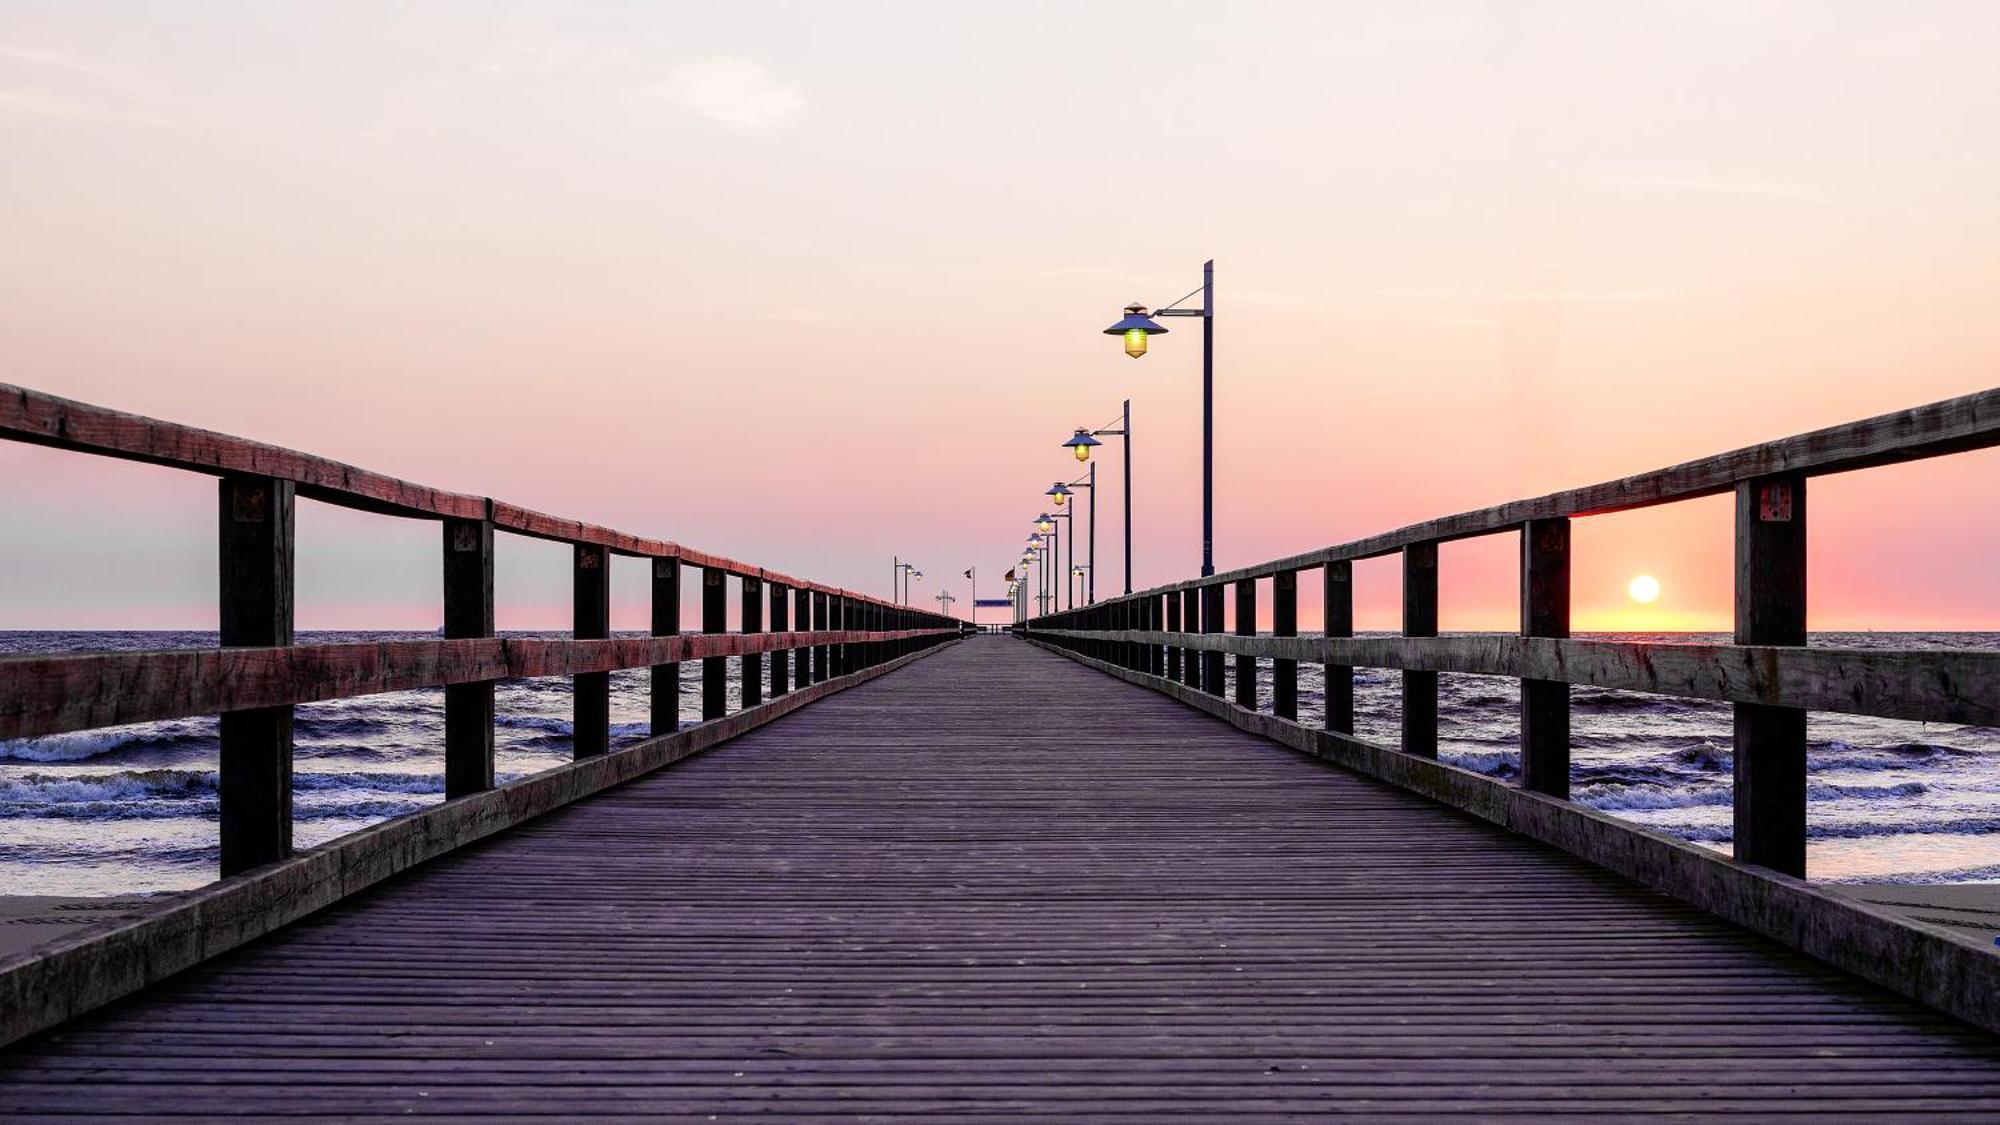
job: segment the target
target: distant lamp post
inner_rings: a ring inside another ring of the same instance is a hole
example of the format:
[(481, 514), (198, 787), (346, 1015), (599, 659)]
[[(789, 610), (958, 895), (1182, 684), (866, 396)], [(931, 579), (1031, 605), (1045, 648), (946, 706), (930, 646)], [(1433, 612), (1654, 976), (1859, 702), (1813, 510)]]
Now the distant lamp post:
[(893, 562), (892, 573), (892, 595), (900, 606), (908, 604), (908, 585), (911, 580), (921, 581), (923, 577), (921, 570), (914, 565), (896, 558)]
[(1054, 527), (1053, 518), (1045, 512), (1037, 517), (1035, 525), (1038, 531), (1045, 533), (1052, 531)]
[(1123, 318), (1105, 330), (1105, 334), (1122, 336), (1125, 353), (1135, 359), (1146, 355), (1148, 336), (1158, 334), (1166, 334), (1169, 330), (1151, 319), (1145, 306), (1140, 304), (1132, 304), (1125, 307)]
[(1059, 508), (1064, 506), (1072, 493), (1067, 485), (1061, 482), (1055, 482), (1045, 494), (1053, 498), (1054, 504)]
[[(1054, 520), (1064, 520), (1068, 526), (1069, 551), (1067, 562), (1074, 565), (1075, 541), (1074, 510), (1059, 510), (1052, 515), (1045, 513), (1039, 519), (1036, 526), (1053, 535), (1053, 550), (1060, 551), (1064, 535), (1064, 529), (1056, 526)], [(1050, 561), (1050, 571), (1052, 575), (1061, 571), (1065, 560), (1052, 555)], [(1074, 597), (1070, 596), (1068, 608), (1074, 608)], [(1068, 590), (1069, 583), (1065, 580), (1064, 591)], [(1047, 521), (1048, 527), (1042, 528), (1042, 521)], [(1056, 591), (1051, 585), (1051, 593)]]
[[(1095, 439), (1101, 436), (1119, 436), (1123, 445), (1123, 549), (1124, 593), (1132, 592), (1132, 480), (1130, 402), (1128, 398), (1122, 403), (1121, 416), (1116, 425), (1108, 425), (1095, 429), (1077, 428), (1073, 437), (1063, 443), (1063, 447), (1072, 449), (1079, 461), (1088, 462), (1092, 448), (1103, 444)], [(1091, 488), (1090, 521), (1092, 583), (1089, 598), (1094, 603), (1095, 463), (1089, 469), (1088, 484)]]
[[(1151, 314), (1156, 317), (1200, 316), (1203, 326), (1202, 368), (1203, 434), (1203, 513), (1202, 576), (1213, 575), (1213, 337), (1214, 303), (1213, 264), (1211, 260), (1204, 263), (1202, 285), (1194, 291)], [(1164, 334), (1167, 330), (1149, 317), (1144, 305), (1126, 306), (1124, 318), (1105, 330), (1105, 334), (1123, 336), (1126, 355), (1137, 359), (1145, 354), (1147, 337), (1154, 334)], [(1200, 308), (1179, 308), (1181, 303), (1198, 295), (1202, 298)]]

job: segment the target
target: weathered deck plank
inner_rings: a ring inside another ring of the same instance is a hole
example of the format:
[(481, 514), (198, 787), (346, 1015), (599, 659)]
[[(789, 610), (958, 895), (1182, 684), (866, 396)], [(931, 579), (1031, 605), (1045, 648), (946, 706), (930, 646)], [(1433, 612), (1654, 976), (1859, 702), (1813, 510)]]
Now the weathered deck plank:
[(1134, 1119), (1298, 1116), (1340, 1110), (1383, 1116), (1743, 1114), (1769, 1120), (1837, 1112), (1979, 1120), (2000, 1103), (2000, 1041), (1560, 854), (1392, 788), (1292, 755), (1170, 701), (1007, 638), (979, 638), (799, 712), (712, 752), (465, 850), (14, 1051), (0, 1068), (0, 1117), (93, 1113), (706, 1116)]

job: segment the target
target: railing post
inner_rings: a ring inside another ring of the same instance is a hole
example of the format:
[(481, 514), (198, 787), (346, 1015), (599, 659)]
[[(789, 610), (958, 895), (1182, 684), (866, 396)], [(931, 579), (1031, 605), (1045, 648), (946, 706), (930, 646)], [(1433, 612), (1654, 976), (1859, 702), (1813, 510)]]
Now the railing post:
[[(784, 585), (775, 582), (768, 584), (769, 595), (768, 627), (772, 633), (789, 633), (790, 592)], [(769, 697), (774, 699), (790, 690), (790, 650), (778, 649), (770, 653)]]
[[(486, 638), (495, 635), (494, 568), (494, 528), (490, 520), (446, 519), (443, 523), (443, 636), (447, 638)], [(447, 799), (492, 789), (494, 777), (494, 681), (448, 684), (444, 689), (445, 717), (445, 790)]]
[[(1408, 544), (1403, 550), (1403, 636), (1408, 637), (1435, 637), (1438, 630), (1438, 545), (1435, 541)], [(1435, 758), (1437, 753), (1438, 673), (1430, 670), (1405, 669), (1402, 673), (1402, 718), (1401, 745), (1404, 752), (1421, 757)]]
[[(747, 636), (763, 632), (763, 583), (760, 578), (746, 575), (740, 578), (741, 617), (741, 633)], [(763, 662), (761, 653), (745, 653), (740, 659), (741, 684), (740, 695), (742, 707), (747, 708), (761, 704), (763, 697)]]
[[(1203, 632), (1211, 634), (1221, 634), (1224, 630), (1224, 589), (1222, 583), (1216, 582), (1201, 586)], [(1203, 652), (1203, 691), (1220, 698), (1224, 691), (1224, 653), (1218, 649)]]
[[(264, 477), (224, 476), (219, 483), (219, 579), (220, 643), (222, 647), (286, 646), (294, 643), (295, 549), (295, 495), (293, 482)], [(224, 877), (288, 857), (292, 850), (293, 707), (282, 706), (225, 712), (220, 717), (219, 793), (221, 872)]]
[[(705, 634), (722, 634), (727, 632), (727, 572), (711, 566), (702, 567), (703, 574), (701, 630)], [(727, 657), (709, 656), (702, 659), (702, 718), (704, 722), (724, 717), (727, 713)]]
[[(681, 630), (680, 560), (676, 558), (654, 558), (652, 563), (651, 608), (651, 634), (655, 636), (677, 636)], [(680, 667), (677, 662), (650, 666), (649, 729), (654, 737), (678, 731), (680, 711)]]
[[(1170, 633), (1182, 632), (1182, 599), (1180, 593), (1170, 593), (1165, 596), (1166, 630)], [(1165, 648), (1166, 678), (1172, 681), (1179, 682), (1182, 678), (1182, 647), (1171, 644)]]
[[(1328, 561), (1323, 567), (1323, 595), (1324, 617), (1322, 636), (1332, 638), (1352, 638), (1354, 630), (1352, 564), (1349, 560)], [(1328, 731), (1352, 735), (1354, 727), (1354, 685), (1352, 664), (1323, 664), (1324, 724)]]
[[(1234, 701), (1237, 706), (1254, 711), (1258, 708), (1257, 675), (1257, 659), (1253, 654), (1239, 653), (1235, 655), (1235, 680)], [(1254, 637), (1256, 633), (1257, 615), (1256, 581), (1254, 577), (1246, 577), (1235, 582), (1235, 606), (1236, 624), (1235, 633), (1239, 636)]]
[[(607, 548), (592, 544), (575, 544), (573, 548), (574, 606), (573, 635), (575, 639), (602, 639), (609, 637), (609, 558)], [(608, 748), (609, 726), (609, 672), (586, 672), (573, 675), (573, 757), (580, 759), (605, 753)]]
[[(1147, 629), (1156, 632), (1164, 632), (1165, 616), (1165, 599), (1160, 595), (1154, 594), (1147, 597), (1146, 601), (1148, 621)], [(1154, 676), (1163, 676), (1165, 671), (1165, 646), (1159, 643), (1152, 643), (1147, 646), (1147, 671)]]
[[(795, 632), (809, 632), (813, 627), (813, 592), (807, 587), (801, 586), (793, 588), (792, 627)], [(812, 645), (801, 645), (792, 653), (792, 683), (795, 688), (803, 688), (811, 685), (814, 681), (812, 665)]]
[[(1806, 642), (1807, 512), (1805, 478), (1795, 473), (1746, 481), (1737, 486), (1735, 533), (1735, 642), (1744, 645), (1803, 646)], [(1806, 868), (1806, 712), (1802, 709), (1738, 703), (1734, 709), (1734, 856), (1739, 860), (1803, 878)]]
[[(1202, 606), (1198, 588), (1186, 588), (1180, 592), (1184, 613), (1184, 630), (1191, 634), (1200, 633), (1202, 629), (1201, 619)], [(1183, 668), (1183, 682), (1186, 686), (1199, 690), (1202, 685), (1202, 662), (1200, 650), (1185, 646), (1181, 651)]]
[[(1567, 638), (1570, 634), (1570, 522), (1561, 517), (1526, 521), (1521, 531), (1520, 626), (1523, 637)], [(1567, 682), (1522, 679), (1520, 725), (1521, 785), (1525, 789), (1567, 799), (1570, 788), (1571, 727), (1570, 688)]]
[[(829, 594), (815, 591), (812, 595), (812, 628), (816, 631), (825, 631), (830, 629), (829, 602)], [(821, 644), (814, 647), (812, 657), (813, 679), (815, 683), (825, 681), (829, 675), (829, 645)]]
[[(1280, 570), (1273, 575), (1273, 637), (1295, 637), (1297, 633), (1297, 570)], [(1297, 721), (1297, 660), (1276, 657), (1273, 661), (1273, 713), (1280, 718)]]

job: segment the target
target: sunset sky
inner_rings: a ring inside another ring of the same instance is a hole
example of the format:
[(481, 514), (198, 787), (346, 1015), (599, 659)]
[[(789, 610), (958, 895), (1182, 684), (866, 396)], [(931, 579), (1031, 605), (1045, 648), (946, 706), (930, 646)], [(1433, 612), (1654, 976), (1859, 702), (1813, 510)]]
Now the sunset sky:
[[(1127, 302), (1166, 303), (1217, 260), (1217, 564), (1224, 569), (1491, 503), (1611, 477), (2000, 383), (2000, 3), (1009, 3), (105, 4), (0, 2), (0, 381), (249, 436), (886, 595), (894, 555), (963, 599), (971, 565), (993, 597), (1052, 481), (1076, 467), (1059, 443), (1134, 401), (1138, 583), (1191, 578), (1199, 562), (1199, 331), (1187, 320), (1135, 362), (1101, 331)], [(211, 479), (0, 442), (0, 628), (213, 627), (215, 490)], [(2000, 628), (2000, 453), (1816, 481), (1811, 498), (1814, 628)], [(1730, 503), (1722, 498), (1579, 523), (1574, 594), (1578, 628), (1726, 628), (1729, 619)], [(435, 526), (300, 505), (300, 627), (433, 627), (438, 621)], [(1508, 536), (1443, 549), (1444, 628), (1515, 628), (1515, 542)], [(567, 553), (510, 539), (500, 553), (502, 627), (567, 624)], [(1118, 588), (1116, 440), (1103, 450), (1099, 594)], [(1394, 628), (1395, 562), (1360, 568), (1361, 626)], [(644, 624), (644, 579), (636, 564), (618, 569), (616, 625)], [(1625, 590), (1634, 574), (1656, 575), (1664, 594), (1642, 607)]]

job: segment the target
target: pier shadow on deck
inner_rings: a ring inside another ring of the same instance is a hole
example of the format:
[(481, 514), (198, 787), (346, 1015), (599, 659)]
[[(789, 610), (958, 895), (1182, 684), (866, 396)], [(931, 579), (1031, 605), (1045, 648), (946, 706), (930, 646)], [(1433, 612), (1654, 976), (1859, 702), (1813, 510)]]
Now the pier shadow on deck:
[(1836, 1112), (1989, 1118), (2000, 1099), (2000, 1041), (1570, 857), (1409, 794), (1294, 754), (1172, 701), (1007, 637), (979, 637), (804, 709), (715, 750), (456, 853), (124, 1002), (15, 1047), (0, 1065), (0, 1114), (650, 1115), (1121, 1118), (1288, 1116), (1330, 1111), (1438, 1116), (1737, 1112), (1765, 1119)]

